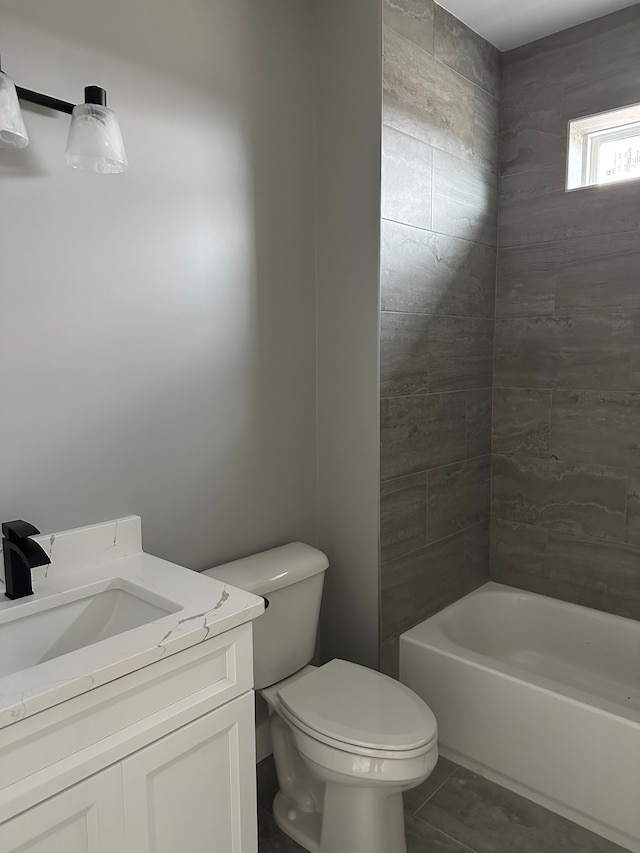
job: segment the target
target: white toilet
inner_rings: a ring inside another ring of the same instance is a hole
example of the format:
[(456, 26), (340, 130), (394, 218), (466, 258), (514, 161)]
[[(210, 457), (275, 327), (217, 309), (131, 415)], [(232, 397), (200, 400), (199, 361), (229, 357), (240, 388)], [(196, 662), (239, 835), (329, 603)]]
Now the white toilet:
[(329, 565), (325, 554), (305, 544), (293, 543), (206, 571), (207, 575), (265, 597), (270, 602), (265, 614), (253, 623), (255, 685), (272, 710), (271, 731), (279, 788), (273, 807), (274, 818), (281, 829), (311, 853), (406, 853), (402, 794), (429, 777), (438, 759), (436, 718), (426, 704), (407, 687), (378, 672), (336, 658), (318, 669), (308, 665), (314, 652), (324, 573)]

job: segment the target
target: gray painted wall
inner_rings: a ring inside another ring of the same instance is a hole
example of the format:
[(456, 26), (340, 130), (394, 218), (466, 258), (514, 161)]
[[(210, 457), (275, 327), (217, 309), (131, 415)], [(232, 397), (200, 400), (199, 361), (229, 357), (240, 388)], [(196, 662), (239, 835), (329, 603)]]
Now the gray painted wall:
[(131, 168), (125, 176), (105, 177), (70, 171), (62, 162), (69, 118), (37, 110), (25, 110), (32, 145), (24, 152), (0, 151), (1, 220), (0, 355), (3, 397), (1, 519), (25, 517), (48, 532), (138, 512), (143, 518), (146, 550), (197, 569), (289, 540), (317, 541), (313, 159), (313, 66), (312, 5), (308, 0), (183, 0), (114, 0), (110, 2), (8, 0), (2, 6), (2, 56), (4, 68), (19, 84), (72, 100), (80, 100), (84, 84), (103, 84), (123, 127)]
[(381, 435), (382, 661), (385, 672), (397, 672), (397, 639), (400, 633), (487, 580), (489, 572), (490, 442), (497, 220), (500, 59), (498, 51), (432, 1), (386, 0), (384, 7), (384, 106), (381, 286)]
[(319, 544), (329, 557), (321, 624), (322, 653), (325, 660), (337, 656), (378, 668), (379, 552), (379, 351), (378, 347), (381, 119), (381, 10), (379, 4), (364, 0), (319, 0), (314, 4), (317, 59), (317, 248)]
[(640, 618), (640, 287), (637, 280), (640, 267), (640, 199), (637, 182), (564, 192), (567, 120), (637, 102), (640, 73), (640, 5), (630, 8), (504, 54), (499, 274), (498, 278), (493, 439), (492, 577), (502, 582), (626, 616)]

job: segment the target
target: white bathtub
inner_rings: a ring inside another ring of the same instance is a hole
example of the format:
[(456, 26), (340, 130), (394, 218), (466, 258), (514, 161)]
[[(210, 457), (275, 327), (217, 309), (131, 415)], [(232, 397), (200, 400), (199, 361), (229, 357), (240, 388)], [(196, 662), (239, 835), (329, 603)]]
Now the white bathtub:
[(402, 635), (400, 642), (400, 679), (427, 702), (437, 717), (441, 754), (634, 851), (640, 853), (640, 623), (491, 582)]

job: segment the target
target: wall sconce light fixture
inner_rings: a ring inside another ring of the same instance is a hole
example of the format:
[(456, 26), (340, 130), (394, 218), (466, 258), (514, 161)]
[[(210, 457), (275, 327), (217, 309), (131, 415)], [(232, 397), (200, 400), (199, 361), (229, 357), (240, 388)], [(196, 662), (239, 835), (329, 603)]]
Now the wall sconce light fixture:
[(73, 168), (107, 174), (121, 173), (129, 167), (116, 114), (106, 107), (106, 90), (96, 86), (85, 87), (85, 102), (77, 105), (17, 86), (3, 73), (0, 65), (0, 147), (11, 148), (24, 148), (30, 143), (20, 109), (19, 99), (53, 110), (72, 115), (65, 156), (66, 163)]

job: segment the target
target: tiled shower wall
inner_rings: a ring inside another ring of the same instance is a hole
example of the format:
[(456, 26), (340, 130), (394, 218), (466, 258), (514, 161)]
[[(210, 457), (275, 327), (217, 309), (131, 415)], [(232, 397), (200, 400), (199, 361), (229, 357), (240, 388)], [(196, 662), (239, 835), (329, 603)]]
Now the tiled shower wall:
[(498, 198), (498, 140), (500, 60), (498, 51), (430, 0), (386, 0), (384, 7), (384, 96), (381, 282), (381, 502), (382, 569), (381, 632), (383, 670), (394, 674), (397, 666), (397, 639), (400, 633), (480, 584), (489, 577), (489, 546), (491, 406)]
[(640, 102), (640, 5), (635, 6), (509, 52), (503, 56), (503, 84), (500, 237), (494, 384), (492, 515), (492, 578), (503, 582), (622, 615), (640, 618), (640, 233), (640, 185), (636, 182), (565, 192), (566, 120)]

